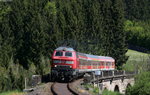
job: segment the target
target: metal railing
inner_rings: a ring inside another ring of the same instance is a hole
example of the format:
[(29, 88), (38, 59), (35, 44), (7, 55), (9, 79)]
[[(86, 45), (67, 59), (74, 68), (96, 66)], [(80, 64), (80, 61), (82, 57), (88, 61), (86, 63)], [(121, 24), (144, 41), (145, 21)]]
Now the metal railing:
[[(122, 78), (133, 77), (136, 75), (136, 72), (120, 71), (119, 70), (114, 70), (114, 71), (102, 71), (100, 75), (88, 76), (86, 77), (87, 78), (87, 80), (90, 80), (88, 82), (96, 82), (96, 81), (102, 81), (102, 80), (111, 80), (111, 79), (117, 78), (117, 79), (122, 79)], [(86, 80), (86, 79), (85, 80)]]

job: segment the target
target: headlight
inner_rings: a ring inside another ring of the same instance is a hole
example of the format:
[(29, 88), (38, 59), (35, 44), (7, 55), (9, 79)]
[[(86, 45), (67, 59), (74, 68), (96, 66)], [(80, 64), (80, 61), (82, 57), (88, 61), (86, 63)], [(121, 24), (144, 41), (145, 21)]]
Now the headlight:
[(66, 64), (73, 64), (73, 61), (66, 61)]

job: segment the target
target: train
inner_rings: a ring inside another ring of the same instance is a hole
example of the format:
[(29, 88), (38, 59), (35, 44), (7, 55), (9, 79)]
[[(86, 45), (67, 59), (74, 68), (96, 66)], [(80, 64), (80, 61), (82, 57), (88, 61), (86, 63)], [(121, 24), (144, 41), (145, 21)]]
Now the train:
[(100, 56), (88, 54), (82, 53), (76, 51), (71, 47), (59, 47), (55, 49), (52, 55), (51, 69), (51, 73), (53, 80), (57, 80), (55, 79), (62, 80), (70, 80), (77, 77), (81, 76), (87, 73), (92, 73), (97, 72), (114, 70), (115, 68), (115, 59), (111, 58), (113, 57), (104, 56)]

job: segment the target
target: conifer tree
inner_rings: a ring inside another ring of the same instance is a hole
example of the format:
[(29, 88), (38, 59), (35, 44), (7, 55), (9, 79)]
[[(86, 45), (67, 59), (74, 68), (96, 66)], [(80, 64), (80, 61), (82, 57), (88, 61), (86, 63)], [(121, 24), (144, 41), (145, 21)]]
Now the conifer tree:
[(103, 28), (104, 40), (103, 38), (104, 42), (103, 40), (104, 46), (103, 44), (105, 55), (108, 55), (106, 56), (110, 55), (111, 51), (112, 51), (113, 45), (111, 41), (113, 39), (112, 36), (113, 38), (112, 31), (112, 25), (111, 27), (112, 23), (112, 17), (111, 13), (112, 9), (111, 8), (112, 4), (111, 0), (103, 0), (105, 1), (101, 0), (102, 4), (101, 5), (102, 14), (103, 18), (103, 23), (102, 21)]
[(41, 14), (44, 12), (44, 8), (46, 4), (46, 0), (43, 1), (37, 0), (34, 1), (30, 1), (28, 2), (28, 6), (26, 7), (30, 8), (31, 6), (31, 9), (27, 10), (26, 16), (28, 16), (30, 18), (28, 23), (25, 25), (25, 29), (23, 37), (24, 42), (23, 45), (24, 50), (23, 51), (24, 57), (26, 62), (31, 64), (33, 62), (37, 67), (40, 61), (40, 57), (43, 55), (46, 55), (47, 52), (46, 49), (47, 40), (49, 36), (48, 35), (48, 26), (49, 28), (46, 18)]
[(103, 21), (103, 25), (105, 26), (103, 26), (105, 38), (104, 43), (105, 55), (113, 57), (116, 61), (116, 65), (118, 69), (121, 69), (121, 66), (126, 62), (127, 58), (125, 55), (126, 51), (127, 53), (126, 37), (125, 32), (123, 30), (124, 17), (123, 8), (123, 2), (120, 0), (105, 0), (102, 4), (102, 9), (103, 19), (104, 17)]
[(11, 11), (12, 11), (10, 7), (7, 3), (2, 3), (1, 1), (0, 5), (3, 7), (1, 7), (0, 20), (0, 32), (1, 30), (0, 35), (0, 66), (7, 68), (8, 68), (9, 64), (7, 63), (9, 63), (9, 59), (13, 56), (13, 51), (14, 51), (13, 47), (13, 43), (14, 39), (13, 31), (12, 31), (10, 26), (9, 23), (10, 18), (8, 17), (11, 15), (9, 15)]
[(125, 55), (127, 51), (126, 36), (126, 35), (123, 28), (124, 28), (124, 17), (123, 6), (122, 8), (123, 4), (122, 0), (113, 0), (112, 3), (112, 17), (113, 22), (112, 23), (112, 35), (111, 35), (113, 38), (111, 43), (113, 44), (113, 48), (110, 55), (114, 58), (115, 58), (116, 62), (116, 65), (118, 69), (121, 69), (121, 67), (127, 60), (127, 56)]
[[(56, 33), (56, 38), (55, 36), (56, 42), (55, 41), (56, 44), (56, 48), (59, 44), (60, 46), (60, 43), (64, 41), (65, 40), (65, 36), (66, 22), (65, 16), (63, 12), (65, 3), (61, 0), (56, 0), (56, 7), (57, 11), (56, 18), (56, 24), (54, 28), (56, 29), (54, 29)], [(60, 41), (61, 41), (61, 42), (57, 42)]]
[[(10, 13), (10, 19), (9, 23), (10, 21), (11, 30), (13, 31), (14, 37), (13, 47), (15, 48), (14, 56), (16, 60), (19, 60), (19, 63), (25, 66), (28, 64), (23, 60), (24, 58), (24, 54), (26, 53), (23, 53), (24, 48), (23, 45), (24, 39), (23, 41), (24, 30), (24, 26), (28, 23), (29, 17), (26, 17), (25, 15), (27, 6), (26, 8), (24, 4), (24, 2), (23, 4), (21, 0), (13, 0), (15, 1), (11, 2), (10, 6), (13, 11)], [(23, 64), (24, 61), (26, 64)]]
[(48, 31), (50, 25), (48, 25), (47, 19), (44, 14), (45, 10), (45, 7), (48, 1), (49, 0), (42, 0), (44, 1), (36, 0), (32, 1), (28, 0), (24, 0), (23, 2), (19, 0), (14, 0), (14, 1), (11, 5), (12, 10), (14, 10), (11, 14), (11, 26), (15, 36), (15, 42), (16, 54), (15, 59), (18, 59), (20, 64), (21, 64), (26, 68), (28, 68), (30, 62), (30, 65), (32, 62), (36, 64), (36, 66), (39, 62), (40, 58), (40, 56), (45, 55), (49, 55), (47, 54), (48, 49), (47, 49), (49, 45), (47, 45), (49, 36)]
[(46, 46), (46, 51), (50, 53), (46, 56), (48, 56), (51, 55), (53, 51), (56, 47), (56, 40), (57, 42), (56, 36), (57, 38), (56, 34), (57, 34), (55, 29), (57, 29), (54, 27), (58, 26), (56, 24), (56, 17), (57, 19), (56, 14), (57, 14), (56, 3), (55, 1), (48, 1), (44, 8), (43, 12), (42, 13), (46, 19), (48, 25), (47, 28), (48, 29), (47, 32), (48, 36), (46, 40), (47, 42), (45, 48)]

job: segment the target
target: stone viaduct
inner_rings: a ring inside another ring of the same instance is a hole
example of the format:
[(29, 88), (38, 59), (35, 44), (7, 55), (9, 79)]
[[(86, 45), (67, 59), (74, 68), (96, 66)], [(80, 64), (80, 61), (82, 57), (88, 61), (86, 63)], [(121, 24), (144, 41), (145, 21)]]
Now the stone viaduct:
[(129, 87), (134, 85), (134, 78), (129, 78), (121, 79), (117, 78), (119, 79), (108, 80), (104, 80), (100, 83), (99, 84), (99, 88), (100, 86), (101, 90), (105, 90), (106, 89), (110, 91), (116, 91), (122, 94), (125, 94), (126, 93), (126, 89)]
[(92, 78), (93, 79), (86, 78), (89, 79), (90, 82), (94, 84), (94, 86), (98, 86), (101, 92), (106, 89), (110, 91), (116, 91), (122, 94), (125, 94), (126, 93), (126, 89), (129, 87), (134, 85), (135, 80), (134, 79), (134, 75), (137, 73), (133, 72), (119, 71), (103, 71), (105, 72), (101, 72), (101, 74), (96, 76), (95, 74)]

